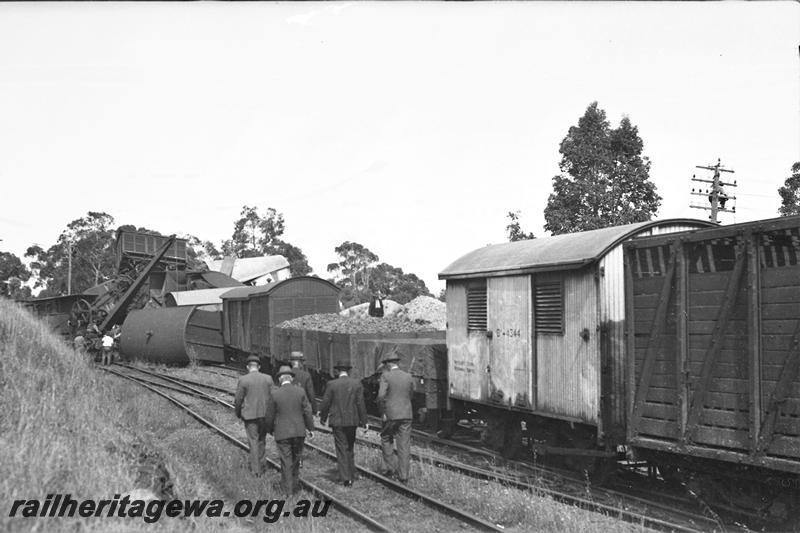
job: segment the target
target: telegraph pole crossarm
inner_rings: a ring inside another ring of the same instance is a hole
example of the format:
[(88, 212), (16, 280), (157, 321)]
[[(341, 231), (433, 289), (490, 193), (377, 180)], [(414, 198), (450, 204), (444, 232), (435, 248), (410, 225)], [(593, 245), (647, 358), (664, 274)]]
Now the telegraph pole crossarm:
[(709, 218), (714, 224), (719, 223), (717, 216), (719, 211), (735, 213), (735, 207), (730, 209), (725, 209), (725, 204), (729, 199), (736, 200), (736, 196), (727, 196), (721, 188), (723, 186), (737, 187), (737, 181), (732, 183), (720, 181), (720, 172), (734, 173), (733, 169), (724, 169), (719, 158), (717, 164), (712, 166), (705, 166), (697, 165), (696, 168), (713, 171), (713, 179), (705, 179), (692, 176), (692, 181), (710, 183), (712, 186), (710, 191), (701, 192), (693, 189), (691, 194), (701, 196), (708, 196), (710, 207), (692, 204), (690, 207), (699, 209), (710, 210), (711, 214)]

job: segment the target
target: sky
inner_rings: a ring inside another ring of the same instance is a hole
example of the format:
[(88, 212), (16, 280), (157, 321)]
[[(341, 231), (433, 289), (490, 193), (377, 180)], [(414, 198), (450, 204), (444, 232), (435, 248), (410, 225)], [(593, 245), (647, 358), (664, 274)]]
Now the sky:
[(507, 212), (520, 210), (523, 229), (545, 237), (543, 213), (560, 158), (559, 143), (592, 101), (597, 101), (614, 127), (626, 115), (638, 129), (651, 164), (650, 176), (663, 200), (657, 218), (707, 218), (708, 212), (688, 207), (705, 199), (690, 196), (692, 175), (711, 176), (694, 166), (717, 163), (734, 170), (736, 214), (722, 214), (723, 224), (775, 217), (780, 203), (777, 191), (800, 156), (800, 7), (797, 2), (717, 3), (434, 3), (133, 3), (0, 3), (0, 249), (22, 256), (32, 243), (50, 247), (69, 222), (95, 210), (113, 214), (117, 225), (132, 224), (170, 233), (189, 233), (218, 244), (230, 236), (243, 205), (277, 209), (286, 219), (284, 239), (304, 250), (315, 273), (327, 278), (326, 266), (337, 259), (333, 248), (345, 241), (360, 242), (384, 261), (420, 276), (435, 295), (445, 286), (436, 275), (457, 258), (480, 246), (506, 241)]

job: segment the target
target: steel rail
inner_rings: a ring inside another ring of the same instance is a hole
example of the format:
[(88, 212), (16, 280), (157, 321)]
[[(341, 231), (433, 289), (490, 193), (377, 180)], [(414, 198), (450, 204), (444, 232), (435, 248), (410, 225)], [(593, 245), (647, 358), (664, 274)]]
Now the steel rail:
[(136, 367), (123, 365), (117, 365), (127, 369), (142, 372), (147, 375), (151, 375), (184, 388), (185, 390), (142, 378), (136, 378), (150, 384), (163, 387), (173, 391), (209, 400), (220, 404), (229, 408), (234, 408), (233, 404), (212, 396), (201, 390), (183, 383), (181, 379), (159, 374), (141, 369)]
[[(173, 397), (149, 385), (139, 378), (107, 368), (99, 367), (100, 369), (112, 374), (132, 381), (169, 401), (194, 418), (203, 425), (211, 429), (227, 440), (245, 451), (249, 451), (249, 446), (243, 442), (205, 418), (190, 407)], [(301, 485), (311, 492), (320, 497), (331, 501), (335, 508), (344, 514), (362, 523), (374, 531), (384, 531), (388, 532), (392, 530), (351, 506), (339, 500), (319, 487), (301, 478), (299, 480)], [(264, 458), (273, 469), (280, 470), (280, 465), (268, 458)]]
[(225, 364), (207, 363), (206, 366), (209, 366), (224, 369), (235, 371), (241, 374), (246, 370), (243, 368), (237, 367), (230, 365)]
[(218, 375), (224, 377), (235, 379), (238, 379), (239, 375), (235, 376), (207, 368), (201, 367), (202, 366), (197, 366), (192, 370), (195, 370), (212, 374)]
[(223, 388), (183, 378), (176, 378), (140, 368), (129, 364), (115, 363), (116, 365), (134, 370), (157, 377), (171, 381), (182, 385), (185, 384), (204, 387), (208, 389), (233, 396), (235, 395), (235, 393)]
[[(449, 515), (475, 526), (480, 529), (490, 531), (504, 531), (503, 527), (481, 518), (471, 513), (461, 510), (454, 506), (439, 499), (413, 489), (401, 483), (358, 465), (354, 465), (357, 470), (364, 476), (371, 478), (391, 488), (395, 491), (424, 502), (437, 509), (445, 511)], [(326, 450), (316, 445), (306, 442), (305, 445), (332, 460), (337, 461), (335, 453)]]
[[(583, 480), (569, 471), (534, 465), (521, 461), (506, 459), (489, 450), (430, 435), (418, 429), (413, 429), (414, 435), (424, 440), (441, 446), (459, 449), (471, 453), (498, 460), (508, 464), (546, 474), (582, 482)], [(702, 522), (714, 527), (724, 527), (718, 520), (686, 510), (679, 509), (672, 506), (630, 494), (623, 491), (597, 486), (594, 490), (600, 495), (612, 498), (634, 501), (671, 514), (678, 514), (691, 521)], [(677, 525), (666, 522), (662, 527), (677, 527)], [(552, 489), (535, 487), (539, 490), (552, 491)], [(600, 505), (599, 503), (590, 501), (590, 505)], [(554, 498), (558, 494), (567, 494), (555, 491)], [(379, 427), (371, 425), (370, 427), (379, 430)], [(638, 517), (631, 512), (633, 519)], [(659, 520), (654, 517), (648, 520)]]

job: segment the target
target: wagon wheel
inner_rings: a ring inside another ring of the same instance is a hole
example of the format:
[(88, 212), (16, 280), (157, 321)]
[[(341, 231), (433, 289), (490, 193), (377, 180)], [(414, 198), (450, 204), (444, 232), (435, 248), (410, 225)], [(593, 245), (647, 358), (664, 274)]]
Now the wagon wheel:
[(86, 299), (78, 299), (72, 304), (71, 313), (78, 327), (91, 323), (93, 310), (91, 305)]

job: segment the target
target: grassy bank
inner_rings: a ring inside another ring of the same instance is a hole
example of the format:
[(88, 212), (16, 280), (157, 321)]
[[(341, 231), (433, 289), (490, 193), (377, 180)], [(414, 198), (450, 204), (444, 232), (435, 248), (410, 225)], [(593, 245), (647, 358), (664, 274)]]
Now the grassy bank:
[[(135, 518), (67, 517), (63, 518), (21, 517), (21, 507), (14, 518), (9, 516), (14, 501), (37, 499), (44, 502), (48, 494), (70, 494), (73, 499), (112, 499), (116, 494), (125, 495), (137, 489), (148, 488), (152, 479), (146, 475), (146, 469), (167, 455), (158, 442), (153, 442), (149, 433), (138, 427), (142, 415), (132, 405), (150, 406), (138, 400), (138, 392), (97, 371), (83, 355), (75, 352), (26, 311), (4, 299), (0, 299), (0, 492), (1, 496), (0, 531), (61, 531), (65, 530), (106, 531), (156, 530), (167, 531), (238, 529), (236, 521), (217, 521), (213, 524), (204, 524), (185, 519), (164, 519), (152, 525)], [(177, 498), (214, 497), (191, 466), (168, 460), (167, 467), (174, 479)], [(151, 405), (152, 413), (164, 412), (164, 406)], [(170, 417), (162, 417), (167, 424), (172, 423)]]
[[(3, 496), (3, 510), (0, 521), (5, 530), (35, 528), (35, 519), (13, 519), (8, 517), (12, 501), (18, 499), (44, 499), (48, 493), (71, 493), (74, 498), (98, 498), (131, 491), (136, 477), (136, 455), (114, 409), (104, 405), (110, 389), (106, 380), (100, 379), (89, 367), (85, 358), (68, 347), (28, 313), (5, 299), (0, 299), (0, 492)], [(56, 519), (38, 525), (38, 529), (66, 528), (67, 524)], [(108, 525), (92, 523), (92, 519), (70, 519), (70, 526), (82, 521), (87, 527)]]

